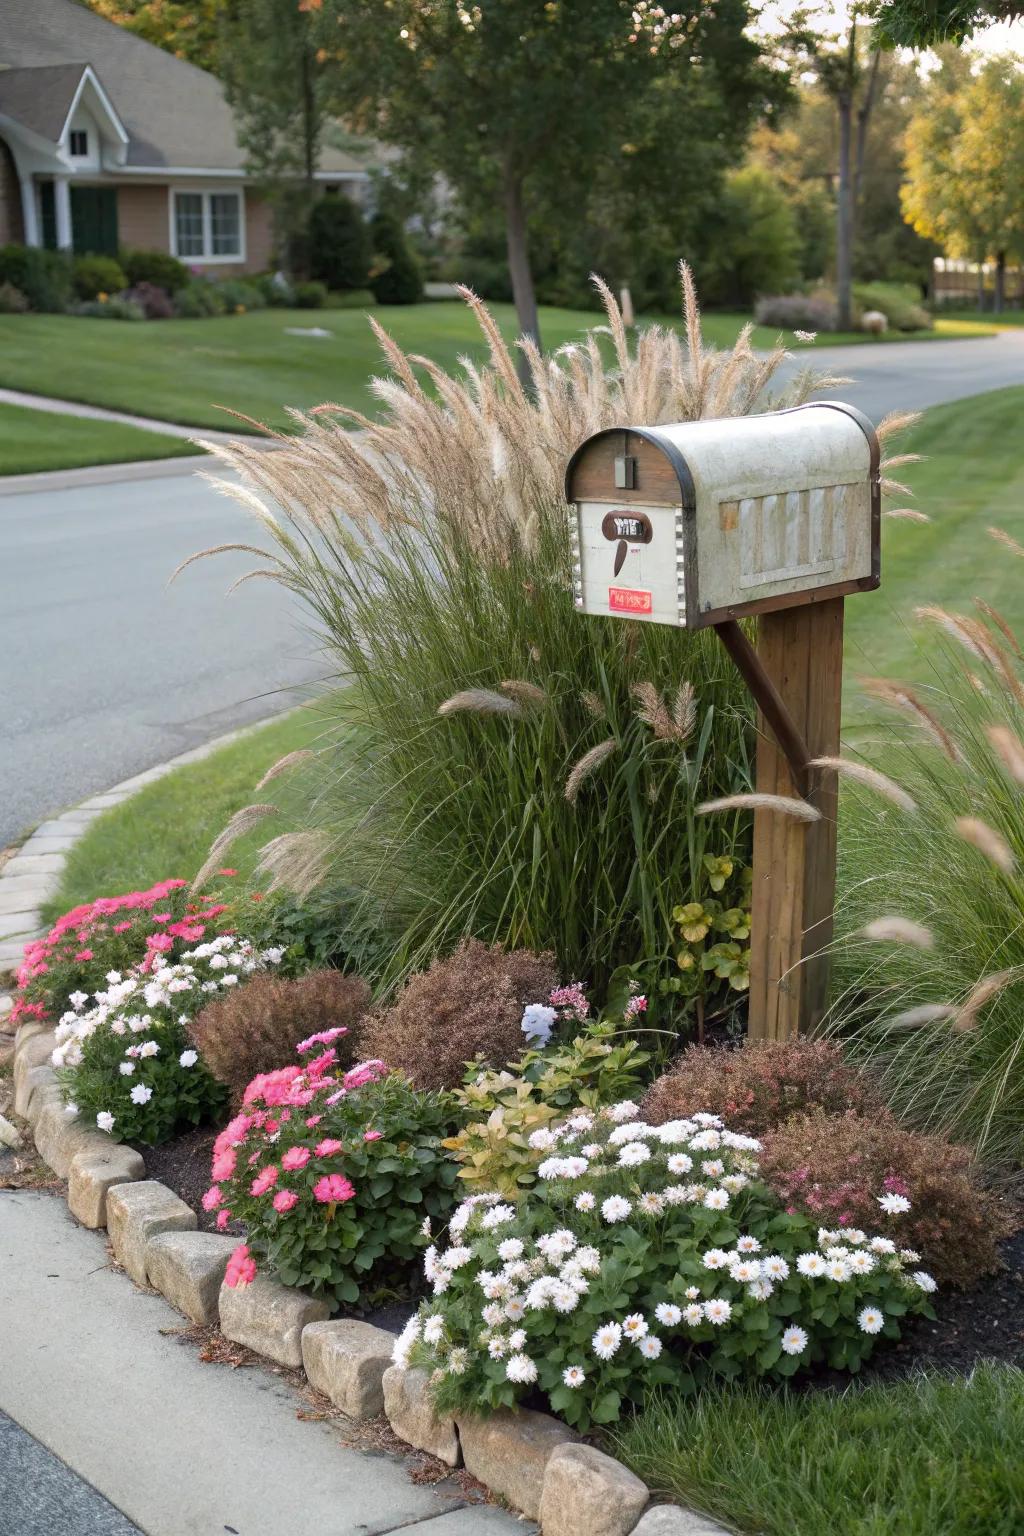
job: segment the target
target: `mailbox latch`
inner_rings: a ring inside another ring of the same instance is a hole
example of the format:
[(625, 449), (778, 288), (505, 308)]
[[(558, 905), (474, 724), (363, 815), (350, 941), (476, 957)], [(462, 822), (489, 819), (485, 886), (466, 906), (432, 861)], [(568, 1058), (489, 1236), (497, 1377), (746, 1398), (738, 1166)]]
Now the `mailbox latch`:
[(614, 484), (616, 489), (634, 489), (636, 485), (636, 458), (632, 455), (620, 455), (615, 457), (614, 464)]

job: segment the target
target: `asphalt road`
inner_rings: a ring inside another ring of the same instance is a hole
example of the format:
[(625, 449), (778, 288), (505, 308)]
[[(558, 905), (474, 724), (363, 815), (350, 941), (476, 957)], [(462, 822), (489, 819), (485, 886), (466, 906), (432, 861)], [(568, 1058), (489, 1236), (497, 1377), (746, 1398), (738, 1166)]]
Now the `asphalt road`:
[(986, 391), (1024, 383), (1024, 328), (981, 339), (870, 344), (840, 347), (814, 346), (785, 365), (785, 378), (808, 363), (854, 381), (821, 397), (842, 399), (861, 408), (875, 422), (892, 410), (917, 410)]
[(167, 579), (178, 563), (192, 552), (221, 542), (254, 537), (252, 517), (192, 474), (0, 495), (0, 619), (3, 635), (0, 669), (0, 849), (49, 814), (234, 728), (282, 710), (301, 696), (295, 688), (318, 675), (316, 650), (295, 604), (274, 583), (253, 581), (225, 598), (230, 581), (256, 563), (251, 555), (227, 555), (192, 566), (168, 590)]
[[(193, 567), (168, 591), (165, 580), (181, 558), (202, 547), (252, 535), (254, 525), (245, 513), (193, 475), (166, 474), (151, 465), (143, 479), (112, 484), (67, 484), (75, 475), (61, 477), (61, 488), (0, 494), (0, 619), (3, 625), (3, 663), (0, 669), (0, 849), (30, 826), (67, 805), (234, 727), (276, 712), (301, 696), (295, 689), (320, 674), (323, 667), (297, 606), (269, 582), (252, 582), (227, 599), (223, 595), (231, 580), (254, 563), (249, 556), (228, 556)], [(817, 348), (787, 365), (787, 372), (811, 362), (854, 380), (832, 395), (858, 405), (876, 421), (892, 409), (915, 409), (1024, 381), (1024, 330), (985, 339)]]

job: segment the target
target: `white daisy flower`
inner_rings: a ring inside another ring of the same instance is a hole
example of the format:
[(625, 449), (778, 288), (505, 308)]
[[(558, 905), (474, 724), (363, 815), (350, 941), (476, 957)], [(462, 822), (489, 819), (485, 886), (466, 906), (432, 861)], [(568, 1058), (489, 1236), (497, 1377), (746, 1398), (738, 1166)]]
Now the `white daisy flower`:
[(656, 1360), (662, 1352), (663, 1347), (661, 1339), (648, 1335), (638, 1341), (637, 1346), (644, 1357), (650, 1360)]
[(107, 1111), (99, 1111), (96, 1116), (96, 1122), (97, 1126), (100, 1130), (108, 1133), (112, 1130), (115, 1123), (115, 1118), (113, 1114)]
[(504, 1240), (498, 1245), (497, 1252), (500, 1259), (506, 1263), (520, 1258), (524, 1251), (524, 1242), (518, 1238), (512, 1237)]
[(635, 1343), (646, 1335), (649, 1330), (649, 1325), (639, 1312), (625, 1316), (622, 1323), (622, 1333), (629, 1340)]
[(762, 1261), (762, 1273), (772, 1280), (783, 1280), (789, 1277), (790, 1269), (789, 1264), (780, 1255), (768, 1255)]
[(694, 1286), (690, 1286), (685, 1290), (685, 1295), (688, 1300), (693, 1301), (699, 1299), (701, 1293), (698, 1287)]
[(749, 1179), (745, 1174), (737, 1173), (733, 1173), (722, 1178), (721, 1183), (724, 1188), (728, 1190), (730, 1194), (737, 1194), (749, 1183)]
[(648, 1191), (641, 1195), (638, 1202), (638, 1208), (648, 1215), (657, 1215), (663, 1212), (665, 1203), (662, 1196), (652, 1191)]
[(719, 1187), (708, 1190), (704, 1197), (703, 1202), (704, 1207), (714, 1210), (722, 1210), (727, 1208), (730, 1202), (730, 1195), (726, 1189)]
[(580, 1294), (574, 1286), (567, 1283), (561, 1282), (553, 1289), (551, 1299), (556, 1311), (563, 1314), (571, 1313), (579, 1303)]
[(840, 1284), (850, 1279), (851, 1273), (850, 1263), (844, 1258), (837, 1258), (828, 1261), (826, 1267), (827, 1278)]
[(144, 1042), (139, 1052), (140, 1057), (145, 1058), (156, 1057), (160, 1051), (159, 1043), (151, 1039)]
[(870, 1335), (879, 1333), (884, 1325), (884, 1315), (878, 1308), (867, 1306), (857, 1316), (858, 1325), (863, 1332)]
[(612, 1358), (620, 1346), (622, 1337), (622, 1329), (616, 1322), (608, 1322), (597, 1329), (592, 1338), (592, 1348), (600, 1360), (607, 1360)]
[(198, 1052), (193, 1049), (187, 1049), (179, 1054), (179, 1065), (184, 1068), (190, 1068), (196, 1064), (198, 1060)]
[(900, 1249), (899, 1256), (902, 1263), (911, 1264), (920, 1262), (920, 1254), (915, 1250), (908, 1248)]
[(501, 1306), (495, 1303), (490, 1303), (482, 1309), (481, 1315), (484, 1322), (491, 1328), (497, 1328), (503, 1323), (505, 1314)]
[(719, 1298), (713, 1298), (704, 1303), (704, 1313), (708, 1321), (717, 1326), (721, 1326), (729, 1320), (732, 1314), (732, 1306), (727, 1300)]
[(583, 1368), (577, 1365), (573, 1365), (566, 1368), (562, 1374), (562, 1380), (565, 1386), (574, 1389), (581, 1387), (586, 1379), (586, 1374)]
[(507, 1360), (505, 1369), (506, 1377), (510, 1381), (521, 1384), (530, 1384), (537, 1380), (538, 1372), (536, 1364), (533, 1360), (522, 1354), (515, 1354)]
[(753, 1236), (748, 1234), (743, 1234), (738, 1237), (736, 1241), (736, 1250), (741, 1253), (746, 1254), (755, 1254), (760, 1252), (762, 1246), (759, 1240)]
[(423, 1327), (423, 1339), (428, 1344), (434, 1345), (440, 1342), (444, 1334), (444, 1320), (442, 1316), (436, 1315), (428, 1318)]
[(911, 1211), (911, 1202), (906, 1196), (894, 1193), (887, 1193), (881, 1196), (877, 1197), (877, 1201), (883, 1211), (889, 1215), (899, 1215)]
[(704, 1319), (704, 1305), (698, 1302), (692, 1302), (683, 1309), (683, 1317), (685, 1322), (690, 1326), (698, 1326)]
[(616, 1195), (606, 1198), (603, 1202), (601, 1208), (602, 1217), (610, 1225), (626, 1219), (629, 1215), (632, 1209), (630, 1201), (621, 1196)]
[(672, 1153), (667, 1160), (667, 1168), (670, 1174), (677, 1176), (689, 1172), (693, 1166), (693, 1160), (686, 1153)]
[(622, 1147), (619, 1153), (618, 1160), (619, 1165), (625, 1167), (637, 1166), (649, 1160), (651, 1155), (650, 1150), (644, 1142), (630, 1142)]
[(892, 1240), (881, 1236), (872, 1237), (868, 1245), (871, 1251), (880, 1255), (893, 1255), (896, 1251), (896, 1245)]
[(625, 1100), (608, 1107), (602, 1111), (606, 1118), (610, 1119), (617, 1124), (636, 1119), (638, 1112), (638, 1106), (631, 1101)]
[(447, 1362), (447, 1369), (450, 1374), (461, 1375), (466, 1371), (469, 1361), (468, 1351), (461, 1347), (451, 1349)]
[(465, 1266), (473, 1257), (473, 1251), (470, 1247), (462, 1245), (449, 1248), (441, 1257), (441, 1261), (448, 1270), (454, 1271)]
[(667, 1186), (662, 1192), (662, 1198), (666, 1206), (677, 1206), (688, 1202), (688, 1191), (686, 1187), (676, 1184)]
[(713, 1248), (704, 1253), (702, 1260), (704, 1267), (710, 1270), (716, 1270), (727, 1267), (729, 1263), (729, 1256), (727, 1252), (719, 1248)]
[(574, 1198), (574, 1207), (581, 1212), (588, 1213), (594, 1210), (596, 1205), (596, 1198), (592, 1192), (587, 1191), (583, 1191)]
[(598, 1273), (601, 1267), (601, 1256), (599, 1251), (596, 1247), (588, 1245), (578, 1248), (574, 1255), (573, 1262), (585, 1273)]
[(826, 1262), (820, 1254), (813, 1252), (809, 1252), (799, 1256), (797, 1260), (797, 1269), (800, 1274), (806, 1277), (818, 1278), (826, 1273)]
[(520, 1328), (513, 1331), (510, 1335), (508, 1341), (509, 1347), (514, 1351), (518, 1351), (522, 1350), (526, 1342), (526, 1331)]
[(119, 1065), (119, 1073), (124, 1076), (130, 1076), (134, 1074), (135, 1070), (135, 1065), (134, 1061), (122, 1061)]
[(747, 1293), (753, 1300), (764, 1301), (770, 1298), (775, 1288), (770, 1281), (764, 1278), (759, 1278), (747, 1286)]
[(491, 1230), (514, 1219), (515, 1215), (514, 1207), (507, 1204), (496, 1204), (489, 1209), (481, 1219), (481, 1226), (487, 1230)]
[(920, 1270), (913, 1273), (910, 1277), (911, 1280), (919, 1289), (928, 1294), (933, 1293), (938, 1289), (937, 1283), (931, 1275), (923, 1270)]
[(663, 1326), (672, 1327), (676, 1326), (681, 1322), (683, 1314), (680, 1308), (675, 1304), (664, 1302), (657, 1305), (655, 1309), (655, 1317)]
[(749, 1284), (760, 1278), (761, 1272), (760, 1262), (756, 1260), (746, 1260), (740, 1259), (733, 1262), (730, 1266), (730, 1275), (733, 1280), (741, 1284)]
[(725, 1172), (725, 1166), (721, 1159), (711, 1159), (702, 1161), (701, 1166), (701, 1170), (704, 1175), (710, 1178), (717, 1178)]
[(132, 1102), (137, 1105), (142, 1105), (147, 1103), (152, 1098), (153, 1090), (150, 1086), (140, 1083), (134, 1086), (131, 1090), (130, 1097)]
[(531, 1133), (528, 1139), (528, 1145), (535, 1150), (549, 1150), (556, 1145), (556, 1138), (551, 1131), (545, 1128), (541, 1128)]
[(870, 1273), (876, 1268), (876, 1259), (868, 1252), (859, 1249), (849, 1256), (848, 1263), (853, 1273), (857, 1275), (865, 1275)]
[(804, 1329), (797, 1326), (791, 1326), (782, 1333), (781, 1344), (782, 1351), (789, 1355), (798, 1355), (803, 1353), (808, 1344), (808, 1336)]

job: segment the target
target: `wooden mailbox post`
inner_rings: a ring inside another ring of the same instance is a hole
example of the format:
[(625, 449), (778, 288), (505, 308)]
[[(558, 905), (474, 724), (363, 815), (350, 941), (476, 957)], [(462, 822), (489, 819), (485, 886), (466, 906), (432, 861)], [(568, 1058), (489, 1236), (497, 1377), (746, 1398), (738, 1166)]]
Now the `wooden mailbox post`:
[[(655, 426), (607, 429), (586, 440), (571, 458), (566, 475), (576, 608), (586, 613), (692, 628), (714, 626), (759, 707), (756, 791), (805, 798), (822, 811), (821, 819), (810, 823), (761, 811), (755, 813), (749, 1033), (778, 1039), (818, 1027), (827, 1003), (835, 883), (837, 794), (834, 774), (809, 767), (809, 760), (839, 751), (844, 597), (879, 586), (880, 512), (879, 444), (868, 418), (850, 405), (829, 402), (761, 415)], [(756, 648), (738, 620), (757, 615)]]

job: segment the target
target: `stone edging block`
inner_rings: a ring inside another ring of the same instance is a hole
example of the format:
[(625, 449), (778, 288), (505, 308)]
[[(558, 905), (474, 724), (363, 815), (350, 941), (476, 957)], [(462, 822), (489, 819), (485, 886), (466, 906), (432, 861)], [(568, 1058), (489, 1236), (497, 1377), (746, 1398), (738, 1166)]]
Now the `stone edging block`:
[(394, 1339), (392, 1335), (368, 1323), (352, 1319), (338, 1319), (311, 1323), (304, 1328), (301, 1337), (302, 1362), (306, 1374), (313, 1387), (328, 1396), (334, 1405), (355, 1421), (373, 1418), (384, 1411), (383, 1375), (391, 1366)]
[(84, 1148), (72, 1156), (68, 1177), (68, 1206), (71, 1213), (83, 1226), (93, 1229), (105, 1228), (107, 1219), (107, 1197), (113, 1186), (144, 1180), (146, 1163), (136, 1150), (108, 1141), (106, 1146)]
[(647, 1510), (634, 1530), (631, 1536), (730, 1536), (726, 1529), (703, 1514), (674, 1505), (658, 1505)]
[(545, 1536), (630, 1536), (649, 1501), (649, 1492), (646, 1484), (618, 1461), (591, 1446), (579, 1444), (563, 1444), (555, 1449), (548, 1460), (536, 1512), (540, 1519)]
[(329, 1314), (327, 1305), (299, 1290), (281, 1285), (260, 1274), (251, 1284), (232, 1288), (222, 1284), (219, 1296), (220, 1331), (230, 1340), (248, 1347), (286, 1367), (297, 1368), (302, 1366), (301, 1332), (309, 1324), (326, 1320)]
[(138, 1285), (147, 1285), (147, 1249), (151, 1239), (162, 1232), (193, 1230), (197, 1227), (196, 1213), (159, 1181), (147, 1180), (116, 1185), (107, 1192), (106, 1203), (107, 1230), (116, 1259)]
[(236, 1244), (234, 1239), (214, 1233), (185, 1230), (163, 1232), (151, 1238), (146, 1249), (146, 1269), (149, 1284), (164, 1295), (167, 1300), (195, 1324), (217, 1325), (219, 1296), (228, 1259)]
[(453, 1417), (437, 1415), (429, 1398), (427, 1374), (421, 1369), (391, 1365), (383, 1375), (384, 1410), (392, 1429), (399, 1438), (454, 1468), (461, 1464), (460, 1442)]
[(532, 1519), (540, 1517), (542, 1486), (546, 1486), (546, 1469), (555, 1454), (574, 1447), (580, 1437), (561, 1421), (548, 1414), (527, 1409), (500, 1411), (486, 1418), (457, 1417), (456, 1422), (464, 1463), (467, 1471)]

